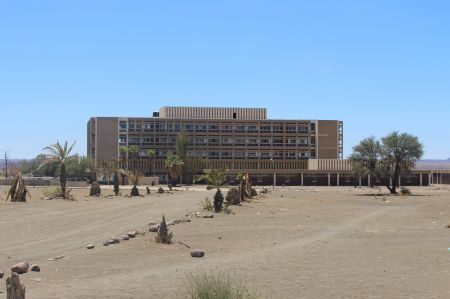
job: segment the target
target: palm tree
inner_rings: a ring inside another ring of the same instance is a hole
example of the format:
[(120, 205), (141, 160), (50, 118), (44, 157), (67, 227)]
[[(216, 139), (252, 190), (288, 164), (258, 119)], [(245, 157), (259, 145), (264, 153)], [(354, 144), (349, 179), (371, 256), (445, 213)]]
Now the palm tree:
[(178, 155), (174, 154), (171, 154), (166, 158), (165, 163), (165, 167), (169, 170), (169, 174), (171, 179), (171, 185), (174, 186), (176, 185), (176, 181), (181, 172), (184, 163)]
[(102, 161), (101, 165), (103, 170), (110, 174), (114, 176), (113, 182), (115, 195), (118, 196), (119, 192), (119, 173), (122, 173), (123, 171), (120, 167), (119, 162), (116, 160), (109, 160), (105, 161)]
[(67, 140), (64, 145), (60, 144), (58, 140), (57, 143), (46, 147), (42, 150), (47, 152), (45, 156), (44, 160), (42, 160), (38, 169), (38, 170), (42, 167), (46, 165), (51, 163), (55, 163), (59, 165), (60, 169), (60, 177), (61, 195), (65, 200), (67, 195), (66, 192), (66, 163), (70, 162), (70, 160), (78, 159), (79, 164), (80, 158), (76, 155), (70, 155), (73, 148), (76, 142), (74, 142), (69, 148)]
[(156, 153), (155, 149), (147, 149), (146, 151), (146, 155), (151, 159), (150, 168), (150, 176), (152, 176), (152, 172), (154, 167), (153, 167), (152, 163), (153, 165), (153, 160)]
[(207, 181), (209, 185), (210, 185), (216, 188), (216, 192), (214, 196), (214, 204), (215, 212), (217, 213), (222, 211), (223, 199), (223, 195), (222, 195), (220, 187), (224, 185), (226, 181), (226, 174), (228, 171), (227, 169), (223, 169), (219, 170), (210, 169), (206, 171), (206, 173), (200, 178)]
[[(136, 158), (135, 154), (139, 152), (139, 147), (136, 145), (130, 145), (128, 148), (128, 153), (130, 153), (131, 159), (135, 159)], [(136, 162), (137, 161), (133, 160), (133, 172), (136, 172)]]

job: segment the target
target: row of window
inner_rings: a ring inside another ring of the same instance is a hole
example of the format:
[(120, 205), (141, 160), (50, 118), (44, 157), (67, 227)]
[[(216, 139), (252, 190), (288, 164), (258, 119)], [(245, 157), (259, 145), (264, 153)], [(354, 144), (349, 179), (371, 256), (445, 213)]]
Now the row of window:
[[(187, 153), (188, 157), (193, 158), (224, 159), (266, 159), (293, 159), (302, 158), (315, 157), (315, 151), (313, 150), (310, 152), (303, 151), (299, 152), (290, 151), (286, 152), (244, 151), (233, 151), (235, 152), (227, 151), (188, 151)], [(154, 155), (158, 158), (165, 158), (169, 151), (165, 150), (156, 150)], [(144, 151), (138, 152), (138, 156), (142, 157), (146, 157), (147, 155)]]
[(309, 125), (305, 124), (297, 125), (256, 125), (227, 125), (211, 124), (207, 125), (205, 124), (167, 124), (163, 122), (157, 123), (142, 124), (128, 123), (125, 121), (119, 121), (119, 127), (120, 131), (146, 131), (150, 132), (154, 131), (159, 132), (179, 132), (183, 130), (190, 132), (246, 132), (253, 133), (251, 132), (274, 133), (302, 133), (315, 132), (315, 125), (313, 122)]
[[(259, 146), (257, 145), (266, 146), (285, 146), (283, 145), (294, 146), (298, 145), (307, 146), (309, 142), (308, 138), (285, 138), (281, 137), (267, 138), (246, 138), (238, 137), (234, 138), (228, 137), (221, 137), (218, 136), (214, 137), (189, 137), (189, 145), (206, 146), (230, 146), (234, 145), (239, 146)], [(173, 145), (176, 143), (176, 137), (151, 137), (129, 136), (128, 141), (131, 144), (140, 144)], [(127, 135), (119, 135), (119, 141), (122, 145), (127, 143)], [(312, 145), (316, 145), (314, 136), (310, 141)]]

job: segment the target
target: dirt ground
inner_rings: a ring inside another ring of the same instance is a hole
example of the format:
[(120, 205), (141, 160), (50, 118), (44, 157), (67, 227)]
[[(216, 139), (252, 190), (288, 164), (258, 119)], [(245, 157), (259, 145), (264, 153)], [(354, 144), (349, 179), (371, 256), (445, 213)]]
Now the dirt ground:
[[(167, 219), (185, 219), (188, 212), (200, 211), (199, 202), (206, 197), (212, 199), (213, 191), (208, 191), (203, 187), (160, 195), (154, 194), (140, 198), (114, 197), (89, 198), (87, 188), (72, 191), (78, 201), (39, 200), (42, 189), (32, 188), (32, 201), (25, 203), (5, 203), (5, 187), (0, 187), (0, 271), (5, 271), (5, 278), (0, 280), (0, 298), (6, 298), (5, 279), (12, 265), (23, 260), (41, 265), (41, 272), (31, 272), (21, 275), (21, 281), (26, 285), (28, 298), (178, 298), (186, 283), (187, 275), (200, 272), (229, 272), (240, 278), (266, 298), (450, 298), (450, 227), (450, 186), (411, 188), (414, 196), (375, 195), (379, 189), (336, 187), (289, 187), (277, 189), (263, 198), (232, 208), (236, 215), (215, 215), (214, 219), (192, 218), (192, 222), (171, 226), (175, 244), (159, 245), (154, 242), (154, 234), (147, 231), (145, 236), (106, 247), (102, 246), (103, 241), (133, 229), (146, 229), (149, 222), (159, 221), (163, 213)], [(205, 250), (206, 256), (201, 259), (191, 258), (189, 249), (177, 241)], [(97, 246), (92, 251), (84, 248), (91, 243)], [(48, 259), (63, 255), (62, 259), (54, 261)], [(102, 194), (112, 194), (111, 189), (105, 189)]]

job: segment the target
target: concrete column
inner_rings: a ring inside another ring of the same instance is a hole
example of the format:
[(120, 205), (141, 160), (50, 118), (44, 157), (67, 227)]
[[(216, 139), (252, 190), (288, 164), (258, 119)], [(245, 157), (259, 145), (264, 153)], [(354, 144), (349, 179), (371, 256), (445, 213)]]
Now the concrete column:
[(331, 176), (329, 172), (328, 175), (328, 186), (331, 186)]
[(340, 175), (341, 174), (337, 173), (337, 185), (339, 188), (340, 184)]
[(362, 179), (363, 178), (359, 177), (359, 185), (361, 188), (362, 184)]
[(423, 186), (423, 181), (422, 172), (420, 175), (420, 186)]
[(277, 174), (274, 172), (273, 177), (273, 189), (275, 189), (276, 183), (276, 178)]
[(372, 186), (371, 185), (371, 177), (372, 176), (368, 175), (368, 187)]
[(305, 174), (301, 173), (301, 186), (304, 186), (304, 175)]

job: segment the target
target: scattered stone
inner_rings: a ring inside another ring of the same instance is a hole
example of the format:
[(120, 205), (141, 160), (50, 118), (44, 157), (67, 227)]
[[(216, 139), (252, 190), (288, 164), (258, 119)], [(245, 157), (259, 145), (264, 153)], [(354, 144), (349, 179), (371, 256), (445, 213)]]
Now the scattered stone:
[(172, 226), (175, 224), (172, 222), (167, 222), (166, 226), (167, 225), (168, 226)]
[(36, 264), (32, 264), (30, 267), (30, 271), (36, 272), (40, 272), (40, 268), (39, 265)]
[(127, 233), (128, 237), (131, 238), (135, 238), (136, 236), (136, 232), (132, 231), (131, 231)]
[(284, 195), (280, 195), (280, 197), (284, 197)]
[(159, 224), (156, 224), (149, 226), (149, 232), (158, 232), (159, 226)]
[(29, 264), (26, 262), (21, 262), (16, 264), (11, 267), (11, 271), (16, 273), (19, 274), (27, 273), (29, 269)]
[(122, 240), (127, 241), (131, 238), (127, 235), (122, 235), (120, 238)]
[(214, 218), (214, 215), (210, 214), (212, 215), (204, 215), (203, 218)]
[(85, 247), (88, 249), (93, 249), (96, 247), (92, 244), (89, 244)]
[(55, 258), (50, 258), (49, 261), (56, 261), (65, 257), (64, 255), (60, 255), (62, 256), (53, 257)]
[(105, 241), (104, 243), (103, 241), (103, 246), (109, 246), (110, 242), (109, 244), (109, 241)]
[(41, 282), (43, 280), (39, 278), (31, 278), (29, 279), (37, 282)]
[(137, 235), (145, 236), (145, 231), (138, 229), (134, 231), (136, 234)]
[(220, 236), (219, 235), (218, 240), (221, 240), (223, 238)]
[(184, 221), (181, 220), (179, 219), (175, 219), (171, 221), (173, 224), (178, 224)]
[(0, 279), (4, 277), (4, 272), (0, 271)]
[(116, 244), (120, 243), (120, 240), (118, 238), (112, 237), (109, 241), (108, 239), (108, 243), (111, 245), (112, 244)]
[(200, 250), (195, 250), (191, 251), (191, 257), (200, 258), (204, 257), (205, 253), (204, 251)]

